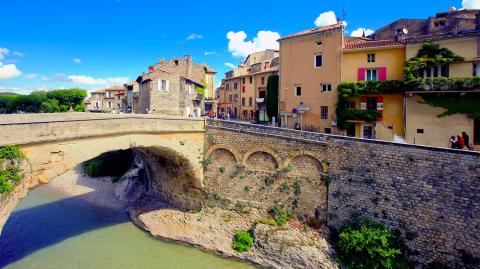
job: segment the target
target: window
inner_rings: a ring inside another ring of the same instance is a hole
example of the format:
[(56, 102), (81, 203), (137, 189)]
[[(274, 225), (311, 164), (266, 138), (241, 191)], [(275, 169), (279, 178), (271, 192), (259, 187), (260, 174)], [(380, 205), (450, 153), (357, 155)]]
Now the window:
[(323, 55), (321, 54), (315, 54), (314, 57), (315, 68), (318, 68), (322, 67), (323, 63)]
[(253, 80), (252, 76), (249, 77), (250, 83), (251, 85), (253, 81)]
[(227, 91), (230, 90), (230, 84), (226, 84), (226, 89)]
[(325, 128), (325, 129), (324, 133), (329, 134), (331, 134), (331, 128)]
[(449, 65), (447, 64), (443, 65), (439, 65), (427, 68), (423, 70), (423, 78), (440, 77), (448, 77), (449, 75)]
[(321, 40), (315, 42), (316, 46), (322, 46), (323, 45), (323, 41)]
[(301, 96), (302, 89), (300, 85), (296, 85), (298, 86), (295, 86), (295, 96)]
[(208, 84), (209, 82), (208, 75), (205, 75), (205, 83)]
[(99, 108), (99, 102), (97, 100), (95, 103), (95, 107), (98, 108)]
[(188, 93), (188, 94), (192, 94), (192, 85), (187, 85)]
[(375, 97), (367, 97), (366, 104), (366, 109), (372, 111), (377, 111), (377, 98)]
[(355, 109), (356, 107), (356, 103), (354, 102), (347, 102), (346, 104), (346, 108), (349, 109)]
[(321, 92), (331, 92), (332, 88), (331, 84), (321, 84)]
[(238, 89), (238, 84), (236, 83), (234, 83), (234, 88), (233, 86), (234, 90), (236, 90)]
[(111, 108), (112, 106), (112, 102), (108, 102), (108, 107)]
[(367, 61), (372, 63), (375, 62), (375, 54), (368, 54), (367, 57)]
[(378, 79), (378, 71), (375, 69), (367, 69), (366, 72), (366, 80), (369, 81), (377, 81)]
[(328, 119), (328, 106), (321, 106), (321, 119)]
[(245, 99), (246, 98), (242, 97), (242, 106), (245, 106)]
[(444, 26), (446, 25), (446, 21), (444, 20), (440, 20), (442, 21), (438, 21), (434, 22), (434, 26), (437, 27)]
[(236, 103), (238, 102), (238, 94), (235, 94), (234, 97), (235, 104)]
[(417, 133), (420, 134), (424, 134), (424, 129), (417, 129)]
[(232, 95), (229, 95), (229, 102), (232, 102), (233, 98), (232, 100)]
[(253, 104), (253, 98), (251, 97), (249, 97), (249, 106), (252, 106)]
[(368, 139), (372, 139), (374, 138), (373, 131), (373, 126), (368, 125), (364, 125), (362, 128), (362, 137)]
[(265, 83), (265, 77), (261, 77), (261, 84), (264, 85)]
[(168, 91), (168, 81), (166, 80), (158, 80), (158, 91)]
[(242, 78), (242, 84), (245, 84), (245, 78)]
[(480, 76), (480, 63), (473, 63), (473, 76)]

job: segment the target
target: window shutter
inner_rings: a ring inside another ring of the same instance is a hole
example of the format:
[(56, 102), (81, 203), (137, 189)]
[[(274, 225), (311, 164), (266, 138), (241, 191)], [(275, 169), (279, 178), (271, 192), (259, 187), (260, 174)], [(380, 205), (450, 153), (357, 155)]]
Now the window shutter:
[(364, 68), (359, 68), (358, 71), (358, 81), (365, 81), (365, 75), (366, 69)]
[(386, 81), (386, 77), (387, 73), (386, 67), (382, 67), (380, 68), (379, 69), (379, 79), (377, 80), (382, 81)]
[[(378, 98), (377, 96), (377, 112), (380, 112), (378, 113), (383, 114), (384, 108), (383, 96), (379, 96)], [(381, 121), (383, 120), (383, 116), (382, 115), (378, 117), (377, 116), (377, 121)]]
[(166, 80), (166, 91), (169, 91), (169, 82), (170, 81)]
[(360, 97), (360, 109), (365, 110), (367, 109), (367, 98), (365, 96), (361, 96), (363, 97)]

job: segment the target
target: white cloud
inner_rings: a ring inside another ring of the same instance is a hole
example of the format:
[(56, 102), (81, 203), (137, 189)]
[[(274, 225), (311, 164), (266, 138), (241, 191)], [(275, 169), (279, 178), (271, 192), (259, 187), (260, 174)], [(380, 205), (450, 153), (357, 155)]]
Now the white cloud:
[(74, 58), (73, 61), (75, 64), (80, 64), (82, 62), (81, 59), (77, 58)]
[(480, 0), (462, 0), (462, 7), (466, 9), (480, 9)]
[(225, 63), (226, 66), (232, 69), (235, 69), (236, 67), (234, 64), (230, 63), (226, 62), (228, 63)]
[(6, 48), (1, 48), (0, 46), (0, 60), (3, 60), (5, 55), (9, 53), (9, 50)]
[(354, 37), (362, 37), (364, 32), (366, 37), (374, 33), (374, 30), (370, 29), (368, 29), (360, 27), (361, 28), (355, 29), (357, 30), (352, 31), (351, 36)]
[(189, 35), (186, 39), (187, 40), (192, 40), (203, 39), (203, 36), (199, 34), (197, 34), (193, 33)]
[(14, 55), (18, 57), (22, 57), (26, 55), (25, 54), (21, 52), (15, 51), (14, 50), (13, 55)]
[(42, 81), (57, 82), (68, 82), (80, 85), (103, 86), (123, 85), (125, 83), (129, 81), (129, 77), (115, 77), (99, 78), (95, 78), (90, 76), (82, 75), (70, 75), (68, 76), (64, 74), (57, 74), (52, 77), (41, 76)]
[(99, 85), (105, 86), (120, 85), (125, 83), (128, 82), (129, 78), (127, 77), (110, 77), (103, 79), (94, 78), (90, 76), (80, 75), (72, 75), (67, 77), (70, 82), (83, 85)]
[(319, 15), (314, 22), (314, 23), (317, 27), (335, 24), (337, 23), (337, 17), (333, 11), (326, 11), (328, 12), (324, 12)]
[(5, 65), (1, 65), (0, 68), (0, 80), (2, 80), (11, 79), (19, 76), (22, 74), (20, 70), (18, 70), (15, 64), (7, 64)]
[(205, 57), (206, 56), (213, 55), (220, 55), (215, 51), (208, 51), (204, 52)]
[(266, 31), (258, 31), (257, 36), (252, 39), (253, 40), (245, 41), (247, 37), (246, 32), (242, 31), (237, 32), (229, 31), (226, 36), (229, 41), (228, 44), (228, 51), (232, 53), (233, 56), (238, 57), (245, 57), (254, 52), (262, 51), (266, 49), (278, 49), (279, 45), (277, 41), (280, 38), (280, 34), (278, 32)]
[(28, 79), (33, 79), (37, 77), (37, 74), (33, 73), (29, 74), (25, 74), (25, 78)]

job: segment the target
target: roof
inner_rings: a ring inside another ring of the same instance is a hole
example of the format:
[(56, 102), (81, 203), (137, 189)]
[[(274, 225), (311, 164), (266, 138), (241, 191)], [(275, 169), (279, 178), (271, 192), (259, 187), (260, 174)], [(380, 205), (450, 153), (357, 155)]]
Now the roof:
[(343, 27), (343, 23), (339, 23), (335, 24), (324, 26), (319, 27), (303, 31), (289, 35), (283, 37), (278, 40), (283, 40), (292, 38), (304, 36), (312, 34), (320, 33), (322, 32), (335, 30), (344, 28)]
[(124, 86), (114, 86), (109, 88), (103, 89), (106, 91), (117, 91), (124, 90)]
[(480, 36), (480, 30), (469, 30), (471, 31), (466, 31), (455, 34), (447, 33), (436, 33), (423, 35), (409, 36), (403, 38), (399, 40), (390, 39), (386, 40), (375, 40), (366, 38), (356, 39), (349, 39), (353, 41), (344, 42), (344, 48), (348, 50), (382, 48), (391, 48), (402, 47), (408, 44), (413, 44), (434, 41), (449, 39), (466, 37), (475, 36)]
[(360, 41), (347, 42), (344, 44), (344, 48), (347, 49), (360, 49), (373, 48), (377, 48), (381, 47), (384, 48), (397, 47), (401, 47), (405, 46), (405, 44), (401, 42), (394, 40), (358, 40)]
[(103, 89), (99, 90), (97, 90), (90, 92), (93, 93), (105, 93), (105, 90)]

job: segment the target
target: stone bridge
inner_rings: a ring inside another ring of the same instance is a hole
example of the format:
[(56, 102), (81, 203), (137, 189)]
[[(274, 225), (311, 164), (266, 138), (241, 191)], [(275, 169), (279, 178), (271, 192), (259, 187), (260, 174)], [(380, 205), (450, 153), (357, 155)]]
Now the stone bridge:
[(203, 169), (200, 163), (203, 157), (204, 149), (205, 120), (201, 119), (172, 117), (161, 117), (149, 115), (120, 115), (76, 113), (65, 113), (61, 114), (44, 114), (0, 115), (0, 146), (11, 145), (20, 145), (29, 162), (24, 169), (26, 173), (23, 181), (10, 196), (0, 200), (0, 228), (4, 224), (10, 213), (21, 198), (25, 196), (29, 190), (41, 183), (45, 183), (86, 161), (106, 152), (129, 148), (141, 155), (146, 162), (156, 192), (174, 202), (181, 208), (199, 207), (199, 198), (195, 199), (200, 193), (203, 176)]
[(11, 195), (0, 201), (0, 228), (16, 204), (32, 188), (41, 183), (45, 183), (83, 162), (108, 151), (131, 148), (145, 160), (157, 193), (183, 209), (213, 205), (239, 210), (250, 207), (268, 209), (281, 202), (299, 219), (314, 223), (324, 223), (336, 229), (345, 221), (356, 215), (366, 215), (399, 232), (412, 259), (421, 264), (436, 262), (463, 267), (467, 262), (480, 260), (480, 164), (480, 153), (329, 135), (227, 121), (166, 117), (147, 115), (125, 115), (66, 113), (64, 114), (2, 115), (0, 119), (0, 145), (20, 144), (29, 161), (24, 180)]

